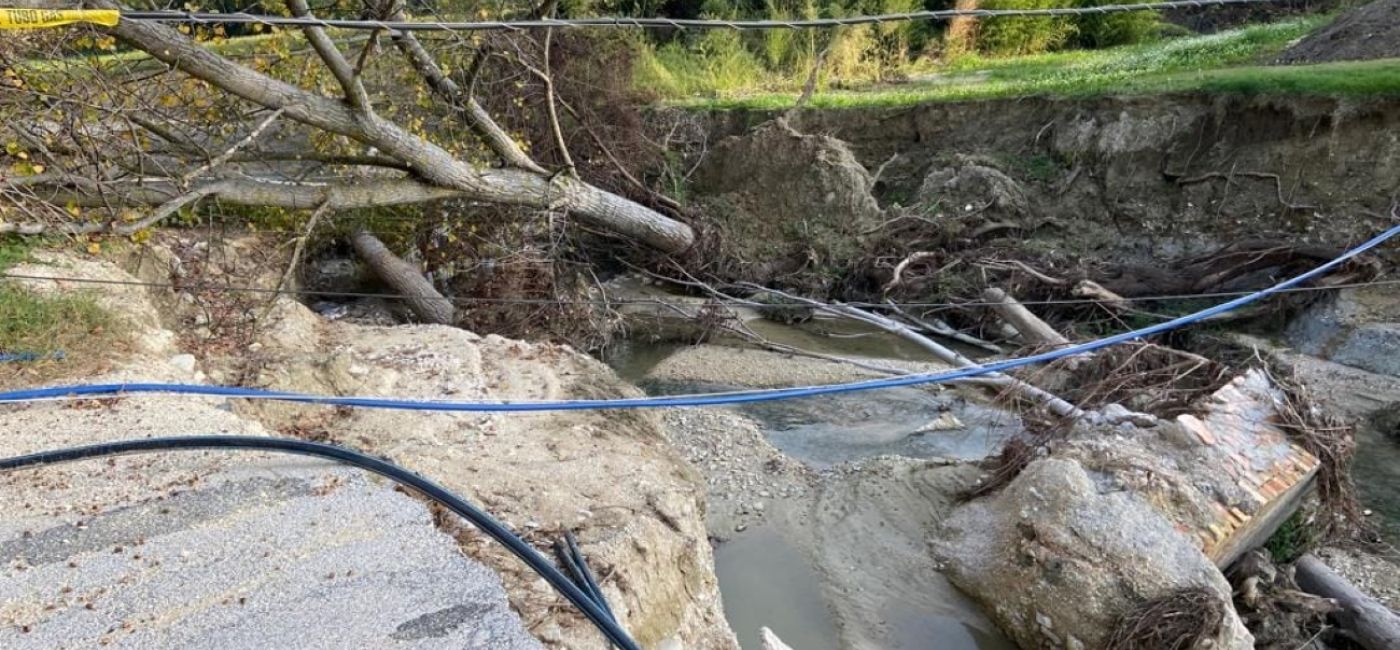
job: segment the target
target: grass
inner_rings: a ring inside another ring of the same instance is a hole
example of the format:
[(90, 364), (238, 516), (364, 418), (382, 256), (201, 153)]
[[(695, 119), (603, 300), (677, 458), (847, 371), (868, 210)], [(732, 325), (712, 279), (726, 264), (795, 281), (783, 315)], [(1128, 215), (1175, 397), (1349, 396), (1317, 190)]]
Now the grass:
[[(0, 279), (0, 352), (32, 352), (42, 356), (62, 351), (63, 359), (42, 359), (35, 361), (0, 361), (0, 387), (48, 382), (61, 377), (78, 375), (98, 367), (109, 356), (120, 333), (120, 327), (107, 312), (100, 307), (91, 295), (83, 293), (54, 295), (36, 294)], [(35, 238), (0, 238), (0, 271), (29, 260), (32, 251), (43, 242)]]
[(0, 236), (0, 273), (14, 265), (30, 260), (30, 255), (38, 240), (32, 237), (6, 237)]
[[(1189, 37), (1102, 50), (1082, 50), (998, 59), (968, 57), (952, 62), (936, 73), (905, 84), (819, 93), (811, 99), (810, 106), (832, 108), (894, 107), (934, 101), (980, 100), (1030, 96), (1083, 97), (1180, 92), (1313, 94), (1335, 96), (1400, 96), (1400, 59), (1299, 66), (1261, 66), (1290, 43), (1325, 23), (1330, 18), (1313, 16), (1271, 24), (1256, 25), (1210, 35)], [(703, 98), (673, 98), (671, 103), (694, 108), (723, 109), (782, 109), (793, 105), (795, 93), (732, 93)]]
[(0, 285), (0, 351), (48, 353), (58, 351), (66, 352), (75, 347), (88, 348), (90, 338), (108, 330), (111, 325), (111, 318), (91, 297), (79, 294), (71, 295), (46, 296), (32, 293), (11, 285)]
[(1303, 509), (1299, 510), (1282, 523), (1276, 532), (1265, 542), (1264, 546), (1274, 561), (1280, 564), (1292, 563), (1317, 544), (1317, 533), (1309, 528)]

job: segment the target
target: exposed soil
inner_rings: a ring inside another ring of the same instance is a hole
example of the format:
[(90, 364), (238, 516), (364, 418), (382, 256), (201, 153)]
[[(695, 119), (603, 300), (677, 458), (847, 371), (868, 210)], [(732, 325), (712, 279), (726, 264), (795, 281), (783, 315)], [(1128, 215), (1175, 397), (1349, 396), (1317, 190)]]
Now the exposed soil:
[(1344, 13), (1331, 24), (1307, 36), (1286, 50), (1279, 58), (1280, 63), (1299, 64), (1340, 61), (1367, 60), (1400, 57), (1400, 0), (1376, 0)]

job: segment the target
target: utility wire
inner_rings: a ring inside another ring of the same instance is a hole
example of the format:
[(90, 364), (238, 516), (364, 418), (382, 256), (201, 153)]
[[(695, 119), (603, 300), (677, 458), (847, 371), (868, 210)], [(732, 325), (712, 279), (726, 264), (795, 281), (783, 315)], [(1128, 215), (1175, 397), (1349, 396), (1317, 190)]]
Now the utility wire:
[[(37, 275), (0, 272), (0, 279), (49, 282), (101, 286), (129, 286), (199, 292), (301, 295), (334, 299), (370, 299), (403, 300), (429, 297), (411, 294), (364, 292), (328, 291), (198, 283), (185, 284), (132, 280), (119, 280)], [(661, 299), (639, 299), (589, 300), (540, 298), (505, 298), (446, 296), (447, 300), (457, 304), (514, 305), (622, 306), (629, 305), (686, 306), (682, 303)], [(1165, 294), (1146, 296), (1123, 297), (1122, 302), (1156, 302), (1248, 296), (1254, 291), (1223, 291), (1189, 294)], [(1277, 291), (1281, 295), (1400, 284), (1400, 279), (1387, 279), (1319, 286), (1299, 286)], [(997, 306), (1003, 303), (975, 300), (964, 302), (900, 302), (892, 304), (902, 308), (960, 308)], [(1092, 298), (1066, 298), (1062, 299), (1018, 300), (1021, 305), (1075, 305), (1116, 304), (1121, 301)], [(811, 303), (796, 301), (762, 302), (763, 307), (811, 307)], [(856, 302), (841, 303), (858, 308), (886, 308), (893, 303)]]
[[(455, 493), (402, 467), (346, 447), (294, 439), (254, 436), (209, 435), (153, 438), (120, 441), (46, 451), (22, 456), (0, 459), (0, 471), (127, 454), (187, 450), (259, 450), (326, 458), (378, 474), (410, 488), (451, 510), (500, 543), (542, 577), (581, 612), (615, 645), (626, 650), (642, 650), (615, 619), (598, 592), (596, 601), (586, 564), (578, 568), (584, 586), (578, 585), (505, 525)], [(582, 556), (570, 535), (573, 564), (582, 563)]]
[(1284, 291), (1332, 271), (1349, 260), (1376, 247), (1400, 234), (1399, 224), (1320, 266), (1270, 287), (1169, 321), (1095, 340), (1028, 356), (936, 373), (920, 373), (854, 382), (789, 388), (642, 398), (524, 401), (462, 401), (329, 396), (225, 386), (171, 383), (91, 384), (20, 390), (0, 393), (0, 402), (21, 402), (58, 397), (115, 397), (135, 393), (170, 393), (365, 408), (445, 412), (525, 412), (712, 406), (773, 401), (906, 386), (943, 383), (991, 374), (1089, 352), (1188, 326)]
[(1125, 12), (1256, 4), (1278, 2), (1283, 0), (1173, 0), (1161, 2), (1033, 9), (958, 9), (841, 17), (788, 20), (679, 19), (656, 17), (541, 18), (535, 19), (455, 22), (451, 21), (389, 21), (278, 16), (257, 14), (173, 11), (123, 11), (120, 18), (127, 20), (203, 24), (260, 24), (268, 26), (320, 27), (346, 29), (405, 31), (487, 31), (585, 27), (763, 30), (819, 28), (900, 22), (948, 20), (959, 17), (1018, 17), (1096, 15)]

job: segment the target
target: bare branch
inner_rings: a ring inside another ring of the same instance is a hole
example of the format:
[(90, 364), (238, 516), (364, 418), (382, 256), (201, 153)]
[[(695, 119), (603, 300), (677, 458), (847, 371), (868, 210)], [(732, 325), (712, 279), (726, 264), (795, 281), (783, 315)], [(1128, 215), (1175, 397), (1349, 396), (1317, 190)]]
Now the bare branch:
[(307, 244), (311, 237), (322, 216), (331, 211), (327, 202), (315, 209), (309, 219), (302, 234), (297, 240), (287, 267), (284, 273), (278, 282), (267, 307), (259, 320), (264, 320), (273, 308), (284, 287), (290, 284), (298, 266)]
[[(284, 108), (286, 116), (298, 122), (348, 137), (376, 148), (382, 154), (402, 161), (426, 182), (440, 187), (447, 196), (458, 194), (483, 201), (537, 207), (562, 208), (609, 231), (629, 237), (666, 252), (678, 252), (691, 246), (695, 235), (689, 227), (635, 203), (572, 178), (548, 179), (531, 170), (479, 168), (460, 160), (441, 147), (373, 114), (362, 114), (339, 102), (258, 73), (204, 49), (169, 27), (149, 21), (123, 21), (107, 31), (175, 68), (235, 95), (272, 109)], [(116, 7), (108, 0), (92, 0), (97, 6)], [(297, 206), (307, 208), (320, 204), (315, 201)]]
[[(492, 119), (490, 115), (472, 96), (469, 89), (458, 84), (448, 76), (411, 32), (396, 32), (392, 38), (404, 55), (434, 91), (458, 111), (477, 135), (508, 165), (542, 174), (548, 173), (524, 152), (512, 138)], [(485, 56), (480, 54), (474, 63), (471, 79), (475, 77)], [(401, 10), (392, 15), (391, 20), (405, 20), (405, 15)]]
[(228, 162), (240, 150), (253, 142), (274, 122), (284, 113), (285, 109), (278, 108), (274, 111), (243, 138), (231, 146), (227, 150), (204, 165), (185, 174), (181, 179), (181, 184), (187, 184), (202, 174), (217, 168)]
[(556, 96), (550, 64), (550, 58), (553, 29), (546, 29), (543, 50), (543, 67), (542, 76), (545, 87), (547, 113), (556, 146), (564, 162), (567, 172), (572, 176), (577, 177), (577, 169), (562, 133), (557, 108)]
[[(359, 112), (368, 114), (372, 112), (372, 106), (366, 90), (354, 69), (322, 27), (314, 26), (305, 26), (303, 30), (309, 42), (340, 84), (348, 102)], [(306, 0), (287, 0), (287, 5), (296, 17), (312, 17), (309, 7)]]

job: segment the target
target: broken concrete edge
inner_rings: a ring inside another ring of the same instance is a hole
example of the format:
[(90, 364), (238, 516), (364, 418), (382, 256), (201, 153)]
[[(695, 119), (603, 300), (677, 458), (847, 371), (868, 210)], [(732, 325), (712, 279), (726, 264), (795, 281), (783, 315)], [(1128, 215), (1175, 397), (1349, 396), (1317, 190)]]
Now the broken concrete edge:
[(1083, 424), (1050, 446), (1047, 456), (1034, 461), (999, 493), (971, 501), (952, 513), (934, 539), (935, 556), (945, 561), (952, 581), (985, 607), (1006, 634), (1027, 647), (1041, 643), (1064, 644), (1068, 638), (1093, 646), (1120, 615), (1143, 602), (1184, 587), (1207, 587), (1218, 594), (1228, 613), (1216, 640), (1222, 648), (1253, 647), (1231, 600), (1231, 589), (1222, 572), (1243, 553), (1264, 543), (1299, 507), (1316, 482), (1320, 461), (1293, 441), (1278, 424), (1283, 396), (1262, 371), (1252, 370), (1232, 379), (1202, 402), (1203, 410), (1148, 428), (1117, 428)]
[[(510, 418), (318, 412), (208, 399), (189, 400), (181, 409), (151, 408), (145, 400), (114, 401), (111, 407), (132, 417), (122, 425), (112, 421), (114, 410), (75, 409), (53, 403), (0, 409), (0, 419), (11, 418), (4, 452), (14, 454), (65, 445), (97, 442), (121, 433), (154, 436), (210, 431), (314, 432), (336, 442), (395, 460), (459, 493), (472, 495), (517, 530), (574, 530), (599, 574), (602, 589), (633, 636), (646, 647), (677, 641), (693, 647), (732, 648), (735, 641), (722, 616), (703, 520), (703, 483), (666, 442), (653, 417), (598, 414), (581, 419), (519, 422)], [(193, 359), (215, 383), (242, 376), (250, 352), (260, 373), (250, 381), (290, 390), (457, 396), (504, 392), (516, 399), (633, 395), (604, 365), (563, 346), (529, 343), (431, 326), (377, 327), (325, 321), (292, 299), (278, 298), (267, 315), (268, 325), (245, 350), (202, 349), (198, 360), (188, 357), (171, 328), (188, 323), (200, 306), (181, 299), (190, 295), (144, 287), (109, 260), (51, 252), (33, 265), (66, 276), (118, 280), (131, 288), (101, 306), (131, 323), (139, 345), (113, 352), (104, 382), (203, 382), (182, 363)], [(586, 650), (607, 648), (606, 641), (498, 545), (472, 541), (435, 517), (432, 522), (458, 549), (493, 570), (504, 583), (511, 606), (532, 636), (547, 646)], [(116, 508), (147, 497), (129, 490), (128, 472), (117, 482), (54, 468), (73, 487), (110, 496), (110, 500), (84, 499)], [(143, 280), (166, 282), (178, 276), (178, 248), (151, 247), (162, 254), (145, 256)], [(65, 502), (60, 484), (52, 484), (44, 501)], [(239, 421), (198, 423), (205, 411)], [(116, 469), (160, 463), (117, 459)], [(210, 268), (201, 271), (247, 275), (252, 270)], [(52, 291), (80, 291), (80, 287), (45, 284)], [(372, 638), (344, 645), (379, 645)], [(215, 407), (194, 412), (193, 403)], [(41, 427), (36, 416), (54, 419)], [(247, 256), (211, 256), (240, 261)]]

